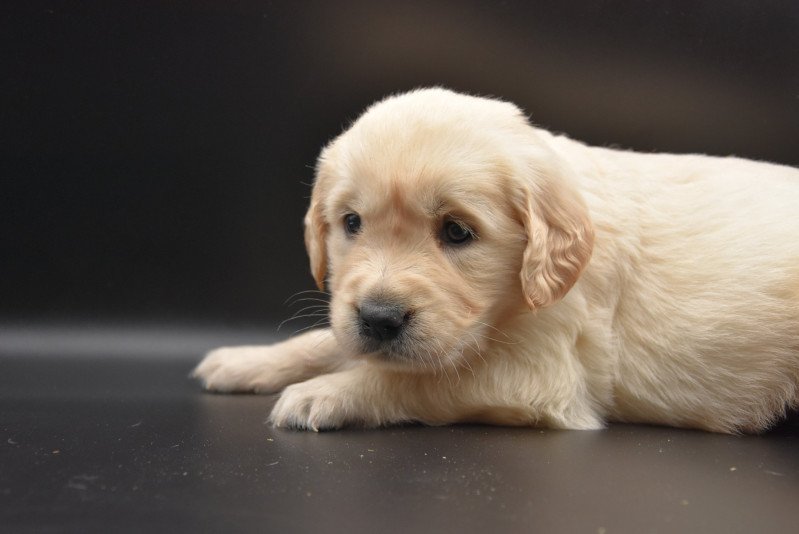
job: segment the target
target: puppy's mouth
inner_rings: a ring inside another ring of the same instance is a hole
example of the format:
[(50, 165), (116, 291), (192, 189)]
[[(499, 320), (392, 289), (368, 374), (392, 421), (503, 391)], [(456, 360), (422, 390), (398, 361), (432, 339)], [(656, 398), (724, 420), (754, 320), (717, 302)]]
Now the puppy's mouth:
[(331, 322), (334, 334), (343, 348), (351, 355), (365, 357), (377, 363), (388, 364), (406, 370), (415, 370), (421, 372), (438, 372), (445, 368), (460, 365), (461, 360), (470, 359), (473, 352), (480, 353), (479, 339), (481, 335), (475, 329), (469, 313), (459, 314), (453, 312), (454, 307), (448, 307), (443, 303), (432, 302), (416, 303), (411, 307), (404, 298), (378, 295), (352, 300), (334, 300), (331, 309)]
[(446, 333), (435, 327), (436, 321), (432, 321), (429, 313), (404, 307), (390, 302), (372, 301), (366, 300), (356, 307), (348, 328), (350, 343), (354, 343), (359, 353), (382, 364), (396, 365), (406, 370), (414, 370), (422, 372), (438, 372), (447, 367), (454, 366), (463, 356), (468, 344), (463, 343), (461, 329), (464, 325), (452, 323)]

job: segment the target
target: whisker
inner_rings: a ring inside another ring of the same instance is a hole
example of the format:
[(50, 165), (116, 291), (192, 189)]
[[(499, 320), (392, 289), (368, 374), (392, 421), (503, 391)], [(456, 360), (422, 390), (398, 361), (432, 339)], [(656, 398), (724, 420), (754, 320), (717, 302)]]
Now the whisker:
[(302, 298), (298, 298), (293, 301), (288, 305), (292, 306), (300, 302), (308, 302), (306, 301), (322, 303), (324, 305), (329, 306), (330, 301), (326, 299), (317, 298), (313, 297), (306, 297)]
[(317, 304), (313, 304), (304, 307), (294, 313), (301, 313), (307, 310), (327, 310), (328, 306), (327, 305)]
[[(440, 355), (438, 359), (440, 363), (442, 369), (445, 373), (447, 377), (449, 385), (452, 387), (453, 385), (446, 370), (442, 356), (444, 356), (446, 352), (440, 340), (436, 338), (435, 341), (439, 348)], [(456, 373), (457, 377), (457, 381), (455, 384), (456, 387), (460, 382), (460, 376), (456, 366), (449, 357), (447, 362), (453, 369)]]
[(477, 321), (476, 319), (475, 323), (482, 325), (495, 331), (503, 336), (508, 339), (512, 339), (507, 333), (501, 330), (494, 326), (489, 324), (482, 321)]
[(290, 317), (286, 320), (290, 320), (302, 314), (307, 311), (311, 310), (315, 310), (317, 312), (323, 311), (327, 312), (328, 306), (316, 304), (312, 305), (306, 306), (297, 311)]
[(278, 333), (283, 326), (283, 325), (291, 321), (296, 320), (308, 318), (322, 318), (326, 320), (329, 318), (328, 314), (320, 310), (315, 312), (299, 315), (295, 314), (294, 316), (288, 318), (283, 321), (278, 325), (277, 329)]
[(470, 337), (471, 336), (474, 343), (473, 351), (481, 361), (485, 364), (487, 364), (486, 360), (485, 359), (482, 354), (482, 351), (479, 344), (477, 339), (473, 333), (469, 332)]
[(436, 358), (429, 349), (427, 351), (432, 363), (433, 368), (435, 372), (438, 376), (438, 384), (441, 384), (441, 381), (446, 377), (449, 383), (449, 377), (444, 368), (440, 358)]
[(507, 341), (498, 340), (484, 334), (480, 334), (480, 337), (484, 339), (498, 343), (504, 345), (510, 345), (508, 346), (516, 345), (520, 344), (520, 341), (509, 342)]
[(506, 340), (497, 339), (488, 335), (484, 333), (477, 333), (481, 339), (483, 339), (494, 342), (504, 345), (516, 345), (522, 342), (518, 340), (504, 341)]
[(439, 359), (439, 363), (441, 370), (444, 374), (450, 387), (453, 385), (450, 377), (445, 367), (441, 361)]
[(432, 360), (430, 360), (430, 354), (428, 349), (424, 348), (423, 351), (425, 352), (419, 352), (419, 360), (423, 363), (424, 369), (430, 368), (430, 370), (434, 371), (432, 365)]
[(459, 385), (461, 381), (461, 377), (459, 372), (458, 367), (455, 363), (455, 362), (450, 359), (449, 362), (456, 374), (457, 379), (456, 382), (455, 386)]
[(441, 372), (441, 364), (430, 349), (426, 349), (427, 356), (430, 360), (430, 368), (438, 377), (438, 382), (440, 385), (441, 379), (445, 377)]
[(315, 294), (324, 296), (329, 298), (330, 294), (327, 292), (316, 289), (308, 289), (310, 290), (305, 290), (297, 292), (293, 294), (286, 299), (283, 304), (285, 305), (294, 299), (299, 296), (313, 293)]
[(435, 366), (435, 360), (432, 354), (429, 349), (425, 348), (425, 352), (427, 357), (427, 362), (429, 362), (429, 368), (433, 373), (438, 374), (438, 371)]
[(471, 332), (469, 332), (469, 334), (472, 338), (474, 341), (476, 348), (477, 352), (480, 353), (482, 352), (479, 342), (476, 336)]
[(308, 313), (301, 313), (299, 312), (294, 314), (290, 317), (282, 321), (277, 328), (279, 332), (283, 325), (289, 322), (305, 318), (313, 317), (317, 317), (328, 316), (327, 312), (323, 310), (315, 310)]
[(474, 370), (469, 362), (467, 357), (464, 356), (464, 348), (461, 349), (461, 357), (460, 361), (471, 373), (474, 378), (476, 378), (476, 374)]

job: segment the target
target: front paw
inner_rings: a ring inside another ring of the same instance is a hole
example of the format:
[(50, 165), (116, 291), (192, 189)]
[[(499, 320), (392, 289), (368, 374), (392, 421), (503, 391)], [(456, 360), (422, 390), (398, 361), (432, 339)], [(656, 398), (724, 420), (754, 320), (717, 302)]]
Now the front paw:
[(201, 381), (206, 390), (225, 393), (233, 392), (273, 393), (279, 391), (288, 383), (285, 376), (285, 372), (271, 360), (276, 360), (277, 354), (272, 354), (273, 348), (265, 346), (239, 347), (221, 348), (209, 352), (199, 365), (194, 369), (191, 376)]
[(272, 411), (269, 420), (274, 426), (316, 431), (337, 429), (347, 425), (377, 426), (379, 421), (365, 416), (362, 408), (364, 399), (358, 396), (358, 392), (347, 386), (346, 379), (342, 380), (342, 374), (321, 376), (286, 388), (279, 399)]

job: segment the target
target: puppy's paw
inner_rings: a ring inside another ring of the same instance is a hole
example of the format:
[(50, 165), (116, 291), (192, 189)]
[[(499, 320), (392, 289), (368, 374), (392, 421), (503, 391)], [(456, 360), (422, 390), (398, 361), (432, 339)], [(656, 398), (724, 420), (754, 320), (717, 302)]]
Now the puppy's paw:
[(356, 424), (360, 426), (376, 426), (380, 424), (375, 420), (368, 420), (361, 408), (365, 403), (358, 393), (356, 388), (347, 387), (346, 380), (341, 380), (341, 375), (326, 375), (297, 384), (291, 385), (285, 389), (272, 411), (269, 420), (274, 426), (316, 431), (337, 429), (350, 424)]
[(287, 369), (279, 364), (281, 360), (280, 356), (272, 346), (246, 346), (241, 347), (222, 348), (211, 351), (194, 370), (191, 376), (200, 380), (206, 390), (218, 392), (239, 392), (272, 393), (279, 391), (291, 382)]

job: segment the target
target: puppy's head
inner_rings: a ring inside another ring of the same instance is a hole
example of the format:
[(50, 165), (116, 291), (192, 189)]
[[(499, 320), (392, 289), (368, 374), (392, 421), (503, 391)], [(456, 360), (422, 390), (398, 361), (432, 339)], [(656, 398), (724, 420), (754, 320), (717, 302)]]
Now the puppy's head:
[(537, 309), (554, 304), (570, 290), (591, 256), (593, 234), (586, 210), (561, 161), (547, 145), (547, 134), (532, 129), (518, 108), (505, 102), (467, 96), (440, 89), (427, 89), (392, 97), (373, 105), (346, 131), (324, 149), (319, 159), (311, 204), (306, 217), (306, 242), (316, 283), (322, 287), (327, 279), (331, 295), (331, 323), (339, 344), (353, 352), (372, 355), (383, 360), (432, 368), (458, 361), (498, 337), (502, 322), (527, 308)]

